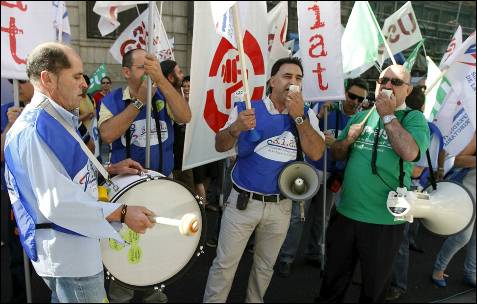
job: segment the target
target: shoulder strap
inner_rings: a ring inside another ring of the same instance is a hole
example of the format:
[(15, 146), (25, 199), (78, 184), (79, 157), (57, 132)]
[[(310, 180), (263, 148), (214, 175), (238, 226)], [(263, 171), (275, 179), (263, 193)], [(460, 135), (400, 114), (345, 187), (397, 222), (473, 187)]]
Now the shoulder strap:
[(81, 148), (88, 158), (99, 172), (105, 179), (106, 183), (110, 184), (115, 192), (119, 191), (119, 187), (111, 181), (108, 173), (88, 148), (79, 136), (77, 132), (65, 121), (53, 107), (50, 102), (46, 97), (39, 106), (41, 107), (49, 114), (61, 124), (73, 137), (77, 141)]

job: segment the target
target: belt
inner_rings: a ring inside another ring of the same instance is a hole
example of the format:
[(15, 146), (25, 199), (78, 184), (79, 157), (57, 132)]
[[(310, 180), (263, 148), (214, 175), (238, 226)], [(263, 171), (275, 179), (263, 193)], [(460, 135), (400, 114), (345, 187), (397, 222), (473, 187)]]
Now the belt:
[(287, 198), (285, 196), (281, 194), (271, 195), (262, 195), (257, 193), (251, 192), (244, 190), (241, 189), (234, 184), (233, 183), (233, 188), (239, 193), (250, 193), (252, 197), (252, 199), (264, 202), (273, 202), (277, 203), (282, 200)]

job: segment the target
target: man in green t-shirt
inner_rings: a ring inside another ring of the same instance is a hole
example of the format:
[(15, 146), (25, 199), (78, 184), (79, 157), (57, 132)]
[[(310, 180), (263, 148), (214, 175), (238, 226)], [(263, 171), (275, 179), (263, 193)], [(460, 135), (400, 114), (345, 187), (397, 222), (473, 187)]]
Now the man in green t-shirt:
[[(347, 164), (339, 206), (335, 215), (330, 219), (327, 235), (327, 263), (325, 267), (325, 273), (318, 301), (329, 302), (341, 302), (352, 278), (356, 263), (360, 260), (362, 283), (360, 302), (377, 302), (381, 300), (385, 285), (391, 275), (393, 262), (403, 238), (404, 221), (396, 221), (386, 208), (388, 193), (403, 185), (409, 189), (411, 181), (412, 162), (419, 160), (421, 154), (425, 153), (430, 141), (429, 129), (426, 120), (421, 112), (406, 110), (405, 100), (412, 90), (409, 73), (400, 65), (392, 65), (384, 70), (377, 81), (376, 92), (376, 108), (358, 113), (352, 118), (331, 148), (333, 158), (339, 160), (347, 160)], [(400, 159), (403, 159), (403, 170), (405, 174), (400, 186)], [(383, 90), (389, 90), (393, 93), (389, 97)], [(369, 111), (373, 111), (365, 122), (364, 121)]]

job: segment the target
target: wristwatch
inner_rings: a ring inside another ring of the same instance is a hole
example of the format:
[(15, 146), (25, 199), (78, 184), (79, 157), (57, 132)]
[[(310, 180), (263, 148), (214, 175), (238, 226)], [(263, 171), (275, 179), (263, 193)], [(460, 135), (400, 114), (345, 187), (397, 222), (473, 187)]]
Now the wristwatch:
[(385, 125), (391, 122), (392, 120), (398, 118), (393, 114), (389, 114), (391, 115), (386, 115), (382, 118), (383, 120), (383, 124)]
[(132, 99), (131, 103), (136, 109), (140, 111), (141, 109), (144, 105), (139, 99)]
[(295, 121), (296, 125), (299, 125), (303, 124), (306, 119), (306, 116), (299, 116), (295, 118)]

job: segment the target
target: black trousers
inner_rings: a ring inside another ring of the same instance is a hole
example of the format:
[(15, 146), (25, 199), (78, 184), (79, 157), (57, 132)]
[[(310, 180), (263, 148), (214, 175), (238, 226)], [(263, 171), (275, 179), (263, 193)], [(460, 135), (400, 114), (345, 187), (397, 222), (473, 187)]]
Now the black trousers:
[(325, 266), (323, 279), (319, 297), (314, 300), (318, 302), (342, 302), (353, 276), (356, 263), (360, 261), (362, 280), (362, 285), (359, 302), (361, 303), (378, 302), (382, 301), (385, 288), (391, 275), (393, 267), (393, 262), (403, 238), (404, 225), (384, 225), (370, 224), (353, 220), (342, 215), (337, 212), (330, 219), (327, 235), (326, 247), (327, 251), (327, 261)]

